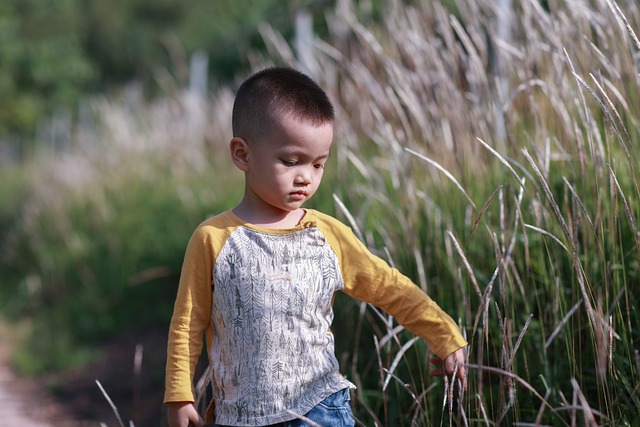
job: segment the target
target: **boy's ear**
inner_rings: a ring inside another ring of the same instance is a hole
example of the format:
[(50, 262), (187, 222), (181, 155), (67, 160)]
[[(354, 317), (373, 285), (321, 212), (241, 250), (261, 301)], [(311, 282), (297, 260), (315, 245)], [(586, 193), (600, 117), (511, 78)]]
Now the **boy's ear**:
[(248, 170), (249, 148), (248, 144), (244, 139), (237, 137), (233, 137), (230, 142), (230, 152), (232, 160), (237, 167), (241, 170), (246, 172)]

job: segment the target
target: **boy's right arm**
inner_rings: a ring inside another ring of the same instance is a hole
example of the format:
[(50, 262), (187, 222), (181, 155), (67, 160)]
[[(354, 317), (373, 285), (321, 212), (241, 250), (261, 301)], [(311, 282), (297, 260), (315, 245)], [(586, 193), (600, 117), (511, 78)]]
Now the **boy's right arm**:
[(211, 314), (213, 256), (208, 234), (199, 227), (190, 240), (185, 256), (169, 332), (167, 351), (166, 379), (164, 401), (168, 406), (168, 417), (170, 426), (188, 426), (190, 421), (193, 425), (200, 426), (198, 414), (194, 405), (193, 380), (198, 358), (202, 352), (203, 332), (206, 332), (207, 340), (211, 339), (210, 333), (207, 329)]
[(204, 420), (201, 418), (192, 402), (171, 402), (167, 403), (168, 409), (168, 419), (169, 427), (190, 427), (188, 426), (200, 427), (204, 427)]

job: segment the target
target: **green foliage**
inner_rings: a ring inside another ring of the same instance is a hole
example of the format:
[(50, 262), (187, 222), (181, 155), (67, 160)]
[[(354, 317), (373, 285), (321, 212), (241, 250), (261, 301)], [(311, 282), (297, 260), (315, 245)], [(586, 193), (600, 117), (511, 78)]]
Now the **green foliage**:
[[(5, 261), (13, 250), (21, 245), (15, 231), (19, 226), (20, 218), (23, 213), (23, 209), (28, 198), (28, 191), (30, 187), (29, 174), (31, 169), (27, 167), (2, 167), (0, 171), (0, 240), (3, 244), (0, 250), (0, 260)], [(23, 271), (20, 265), (2, 262), (0, 266), (0, 273), (2, 277), (0, 289), (0, 311), (8, 310), (8, 294), (7, 289), (12, 287), (14, 283), (22, 278)]]
[[(195, 226), (209, 215), (227, 207), (229, 197), (238, 197), (231, 192), (218, 197), (208, 184), (216, 175), (213, 170), (206, 175), (187, 181), (175, 180), (168, 174), (149, 179), (135, 173), (126, 177), (114, 177), (101, 188), (91, 190), (102, 193), (98, 198), (95, 194), (66, 195), (63, 207), (52, 205), (29, 220), (14, 218), (2, 231), (7, 241), (13, 242), (10, 251), (5, 251), (0, 272), (7, 279), (0, 290), (0, 308), (8, 317), (17, 319), (27, 317), (33, 319), (31, 337), (16, 355), (16, 366), (26, 374), (40, 374), (47, 371), (64, 369), (89, 360), (91, 346), (105, 338), (124, 331), (135, 331), (146, 326), (168, 322), (172, 310), (184, 249)], [(187, 201), (183, 198), (186, 188), (191, 194)], [(26, 197), (22, 207), (35, 201)], [(51, 356), (46, 358), (36, 357), (44, 352)]]
[(247, 50), (263, 48), (258, 29), (261, 22), (271, 22), (287, 34), (291, 33), (290, 7), (275, 0), (255, 1), (243, 0), (196, 1), (160, 0), (66, 0), (62, 1), (40, 0), (5, 0), (0, 8), (0, 99), (8, 100), (0, 111), (0, 136), (11, 132), (30, 136), (39, 121), (61, 108), (75, 110), (79, 100), (133, 81), (142, 82), (148, 94), (161, 93), (157, 84), (166, 85), (166, 74), (170, 72), (176, 85), (184, 87), (188, 82), (187, 72), (189, 57), (194, 51), (205, 51), (210, 57), (210, 76), (216, 81), (230, 81), (239, 70), (248, 68)]
[[(54, 313), (48, 312), (38, 319), (35, 324), (30, 327), (29, 334), (25, 341), (16, 349), (11, 358), (14, 367), (24, 376), (34, 377), (52, 372), (58, 372), (83, 366), (94, 359), (96, 355), (89, 346), (79, 346), (77, 340), (73, 339), (65, 323), (50, 318)], [(41, 356), (46, 354), (46, 358)]]
[(83, 50), (80, 29), (82, 25), (81, 16), (78, 12), (80, 2), (72, 0), (60, 1), (45, 1), (27, 0), (25, 1), (4, 1), (0, 7), (0, 99), (12, 101), (5, 102), (0, 113), (0, 134), (12, 130), (17, 130), (33, 127), (37, 120), (54, 106), (69, 106), (83, 93), (87, 84), (96, 78), (96, 69)]

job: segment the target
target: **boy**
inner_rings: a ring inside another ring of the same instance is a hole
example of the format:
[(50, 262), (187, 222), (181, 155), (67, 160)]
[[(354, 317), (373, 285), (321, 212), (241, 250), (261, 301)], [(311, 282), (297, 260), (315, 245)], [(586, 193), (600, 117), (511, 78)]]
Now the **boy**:
[[(241, 85), (234, 101), (230, 150), (232, 162), (245, 174), (244, 197), (238, 206), (203, 222), (195, 231), (187, 247), (169, 335), (165, 400), (170, 427), (204, 424), (193, 404), (192, 384), (196, 362), (201, 351), (203, 332), (206, 338), (213, 394), (206, 418), (217, 426), (307, 426), (301, 415), (322, 426), (353, 426), (354, 422), (349, 403), (349, 388), (355, 387), (339, 373), (330, 326), (333, 319), (332, 304), (335, 292), (341, 290), (351, 296), (378, 306), (391, 314), (408, 329), (427, 340), (433, 351), (443, 360), (450, 375), (455, 364), (463, 364), (465, 342), (454, 322), (425, 294), (407, 278), (368, 251), (356, 238), (349, 228), (330, 216), (301, 207), (314, 194), (320, 183), (333, 139), (334, 109), (326, 94), (306, 75), (287, 68), (270, 68), (254, 74)], [(456, 372), (464, 381), (464, 370), (461, 365)]]

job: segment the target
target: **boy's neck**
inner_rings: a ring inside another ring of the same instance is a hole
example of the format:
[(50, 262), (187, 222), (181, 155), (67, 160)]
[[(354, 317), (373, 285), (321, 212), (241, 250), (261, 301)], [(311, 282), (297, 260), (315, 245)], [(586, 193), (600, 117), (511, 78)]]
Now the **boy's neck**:
[(276, 229), (284, 229), (293, 228), (297, 226), (305, 215), (306, 211), (301, 208), (299, 208), (293, 211), (281, 211), (270, 213), (258, 213), (247, 208), (242, 203), (231, 210), (237, 217), (246, 222), (260, 227)]

